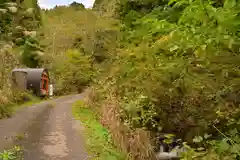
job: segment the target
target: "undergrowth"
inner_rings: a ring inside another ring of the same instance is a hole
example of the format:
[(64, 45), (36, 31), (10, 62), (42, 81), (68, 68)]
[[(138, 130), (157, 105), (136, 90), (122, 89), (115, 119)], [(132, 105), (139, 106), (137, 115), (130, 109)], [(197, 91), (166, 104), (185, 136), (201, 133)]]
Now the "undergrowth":
[(83, 131), (86, 142), (86, 147), (92, 157), (93, 160), (125, 160), (124, 158), (125, 156), (117, 149), (113, 143), (112, 138), (109, 133), (108, 129), (102, 126), (97, 117), (96, 113), (89, 108), (81, 101), (77, 101), (73, 106), (73, 113), (77, 120), (81, 120), (80, 121), (84, 128)]
[(13, 148), (6, 150), (4, 150), (4, 151), (0, 153), (0, 160), (24, 160), (23, 155), (23, 151), (21, 147), (19, 146), (14, 146)]
[[(164, 133), (169, 133), (174, 134), (179, 138), (186, 142), (193, 148), (204, 148), (206, 156), (215, 155), (215, 159), (227, 158), (232, 159), (238, 157), (238, 145), (239, 123), (236, 117), (239, 117), (239, 83), (240, 69), (239, 71), (239, 55), (240, 37), (239, 32), (240, 20), (239, 22), (240, 7), (239, 2), (235, 0), (226, 0), (222, 1), (210, 0), (173, 0), (169, 1), (141, 0), (130, 1), (124, 0), (120, 0), (116, 6), (116, 10), (115, 15), (121, 23), (121, 36), (120, 45), (113, 63), (106, 71), (108, 73), (106, 77), (96, 82), (95, 91), (99, 99), (93, 100), (103, 108), (108, 107), (108, 103), (115, 97), (119, 115), (122, 123), (134, 132), (138, 129), (152, 132), (150, 140), (155, 143), (153, 146), (159, 147), (159, 134)], [(203, 141), (199, 143), (194, 142), (195, 136), (202, 137), (207, 133), (212, 135), (207, 146)], [(187, 159), (201, 158), (195, 155)], [(107, 4), (97, 9), (107, 8)], [(133, 158), (139, 160), (139, 156)], [(235, 140), (226, 140), (226, 138)], [(221, 112), (222, 116), (218, 115)]]
[(12, 0), (2, 0), (0, 3), (0, 33), (0, 78), (0, 118), (9, 117), (13, 111), (14, 106), (26, 101), (27, 96), (29, 101), (31, 95), (29, 94), (11, 87), (12, 82), (11, 79), (11, 73), (12, 69), (19, 67), (38, 67), (41, 63), (41, 57), (43, 54), (42, 47), (39, 43), (39, 32), (37, 32), (41, 24), (40, 9), (38, 5), (36, 0), (10, 1)]
[(12, 114), (25, 107), (30, 106), (34, 104), (38, 103), (42, 101), (40, 98), (34, 96), (27, 92), (23, 92), (21, 93), (17, 93), (17, 95), (10, 101), (6, 103), (0, 103), (0, 119), (4, 118), (8, 118), (8, 117), (12, 116)]

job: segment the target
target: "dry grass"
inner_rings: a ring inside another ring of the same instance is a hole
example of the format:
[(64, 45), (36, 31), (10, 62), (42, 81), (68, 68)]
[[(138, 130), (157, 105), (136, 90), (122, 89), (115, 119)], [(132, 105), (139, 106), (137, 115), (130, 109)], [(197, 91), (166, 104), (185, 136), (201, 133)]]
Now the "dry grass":
[(17, 56), (14, 53), (14, 52), (13, 48), (11, 44), (1, 43), (0, 44), (0, 48), (1, 46), (0, 53), (0, 95), (0, 119), (4, 117), (9, 117), (12, 111), (12, 108), (8, 106), (5, 106), (11, 104), (15, 97), (13, 96), (15, 95), (12, 91), (10, 87), (11, 81), (10, 83), (10, 78), (11, 70), (16, 66), (18, 66)]
[(25, 102), (25, 98), (27, 97), (32, 100), (33, 97), (29, 94), (11, 86), (11, 70), (17, 67), (22, 67), (18, 59), (19, 59), (19, 55), (16, 49), (14, 49), (14, 45), (10, 43), (2, 43), (0, 42), (0, 78), (0, 119), (9, 117), (14, 112), (15, 106), (21, 105), (17, 102)]
[(85, 142), (85, 146), (90, 156), (91, 154), (92, 160), (126, 160), (126, 155), (118, 148), (114, 145), (112, 138), (108, 130), (101, 124), (96, 115), (96, 112), (90, 108), (88, 107), (90, 106), (86, 105), (84, 101), (78, 101), (73, 104), (73, 114), (77, 120), (80, 120), (84, 128), (83, 137), (84, 135)]
[[(108, 128), (111, 133), (111, 135), (113, 138), (115, 145), (116, 145), (123, 150), (122, 151), (128, 155), (127, 159), (132, 160), (143, 160), (150, 159), (154, 160), (155, 158), (150, 139), (150, 135), (148, 132), (141, 129), (138, 129), (134, 131), (132, 130), (128, 127), (123, 124), (120, 119), (119, 108), (116, 98), (112, 97), (105, 101), (100, 107), (99, 113), (101, 114), (101, 123)], [(94, 94), (94, 90), (89, 90), (87, 96), (88, 97), (87, 101), (90, 106), (95, 106), (96, 95)]]

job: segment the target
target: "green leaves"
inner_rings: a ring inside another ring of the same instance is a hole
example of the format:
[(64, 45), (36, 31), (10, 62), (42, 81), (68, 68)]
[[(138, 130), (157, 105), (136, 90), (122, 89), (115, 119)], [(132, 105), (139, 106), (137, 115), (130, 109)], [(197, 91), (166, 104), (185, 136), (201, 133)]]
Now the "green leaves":
[(203, 141), (203, 137), (199, 136), (196, 136), (193, 140), (194, 143), (199, 143)]
[(239, 3), (235, 0), (225, 0), (223, 8), (224, 7), (226, 9), (231, 9), (237, 5), (235, 4)]
[(229, 150), (230, 149), (230, 145), (228, 143), (226, 139), (225, 139), (221, 141), (220, 141), (217, 147), (217, 150), (216, 151), (220, 154)]
[[(223, 157), (235, 157), (238, 153), (238, 129), (228, 132), (230, 128), (239, 128), (239, 120), (230, 126), (228, 120), (234, 117), (239, 117), (238, 113), (234, 111), (239, 107), (235, 98), (229, 99), (218, 94), (227, 90), (231, 93), (235, 93), (239, 96), (240, 82), (238, 79), (240, 70), (238, 60), (240, 42), (239, 25), (239, 17), (240, 11), (238, 1), (230, 0), (224, 1), (224, 6), (220, 1), (184, 0), (171, 0), (168, 7), (164, 4), (160, 4), (153, 10), (142, 10), (149, 1), (143, 2), (137, 1), (124, 3), (124, 13), (126, 13), (122, 22), (123, 30), (122, 48), (114, 64), (117, 69), (111, 73), (111, 84), (107, 91), (114, 92), (119, 101), (121, 110), (121, 117), (124, 122), (133, 129), (138, 128), (142, 128), (156, 133), (157, 128), (161, 128), (161, 132), (173, 132), (185, 138), (186, 141), (193, 141), (199, 147), (191, 149), (191, 154), (188, 159), (200, 158), (216, 159)], [(218, 133), (212, 125), (212, 123), (217, 123), (219, 128)], [(211, 136), (213, 140), (216, 136), (220, 139), (215, 141), (209, 140)], [(196, 134), (200, 135), (193, 138)], [(227, 136), (229, 139), (225, 140)]]
[(126, 118), (125, 121), (124, 119), (126, 125), (136, 128), (143, 128), (141, 127), (148, 129), (148, 125), (150, 124), (151, 125), (150, 127), (154, 128), (158, 127), (157, 123), (154, 119), (154, 118), (156, 115), (157, 114), (153, 105), (146, 96), (142, 95), (138, 95), (140, 96), (136, 99), (134, 100), (129, 99), (129, 97), (125, 97), (126, 102), (121, 104), (122, 108), (122, 116)]
[(175, 45), (170, 48), (170, 52), (171, 52), (175, 51), (180, 48), (179, 46)]
[[(171, 5), (174, 4), (174, 6), (176, 6), (176, 7), (181, 7), (181, 6), (188, 5), (188, 4), (191, 4), (194, 0), (171, 0), (169, 1), (168, 5)], [(175, 4), (174, 4), (175, 3)]]
[(1, 154), (0, 152), (0, 160), (23, 160), (23, 155), (22, 148), (19, 146), (14, 146), (14, 148), (8, 150), (4, 150)]
[[(92, 65), (92, 60), (90, 56), (88, 56), (84, 55), (77, 50), (75, 49), (69, 49), (68, 51), (55, 57), (55, 59), (52, 63), (53, 67), (53, 71), (54, 77), (53, 77), (56, 81), (57, 82), (56, 87), (57, 88), (56, 93), (59, 94), (66, 94), (70, 92), (81, 92), (85, 86), (87, 86), (92, 80), (95, 75), (95, 71)], [(61, 63), (58, 62), (61, 61)]]
[(207, 139), (211, 137), (213, 135), (210, 135), (206, 133), (204, 135), (204, 139)]

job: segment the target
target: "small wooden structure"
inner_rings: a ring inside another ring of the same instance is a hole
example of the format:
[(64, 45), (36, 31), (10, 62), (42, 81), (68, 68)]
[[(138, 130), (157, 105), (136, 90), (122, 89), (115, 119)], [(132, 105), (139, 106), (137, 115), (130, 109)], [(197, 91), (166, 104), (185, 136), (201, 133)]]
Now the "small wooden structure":
[(49, 94), (49, 86), (50, 80), (48, 70), (43, 68), (17, 68), (13, 70), (12, 71), (12, 83), (14, 88), (17, 88), (21, 90), (29, 90), (33, 92), (36, 96), (48, 96)]

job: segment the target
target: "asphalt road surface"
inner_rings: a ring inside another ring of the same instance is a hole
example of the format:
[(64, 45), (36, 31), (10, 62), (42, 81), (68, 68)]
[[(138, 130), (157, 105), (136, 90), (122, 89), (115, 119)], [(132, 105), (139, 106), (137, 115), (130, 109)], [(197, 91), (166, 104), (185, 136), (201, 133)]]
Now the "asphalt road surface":
[(84, 148), (84, 141), (82, 140), (81, 133), (82, 128), (80, 122), (76, 121), (73, 117), (71, 110), (72, 104), (77, 100), (82, 99), (83, 95), (71, 95), (53, 100), (43, 102), (39, 104), (24, 108), (8, 119), (0, 120), (0, 149), (12, 146), (13, 144), (17, 144), (21, 145), (24, 149), (24, 160), (88, 160), (89, 158), (85, 149)]

